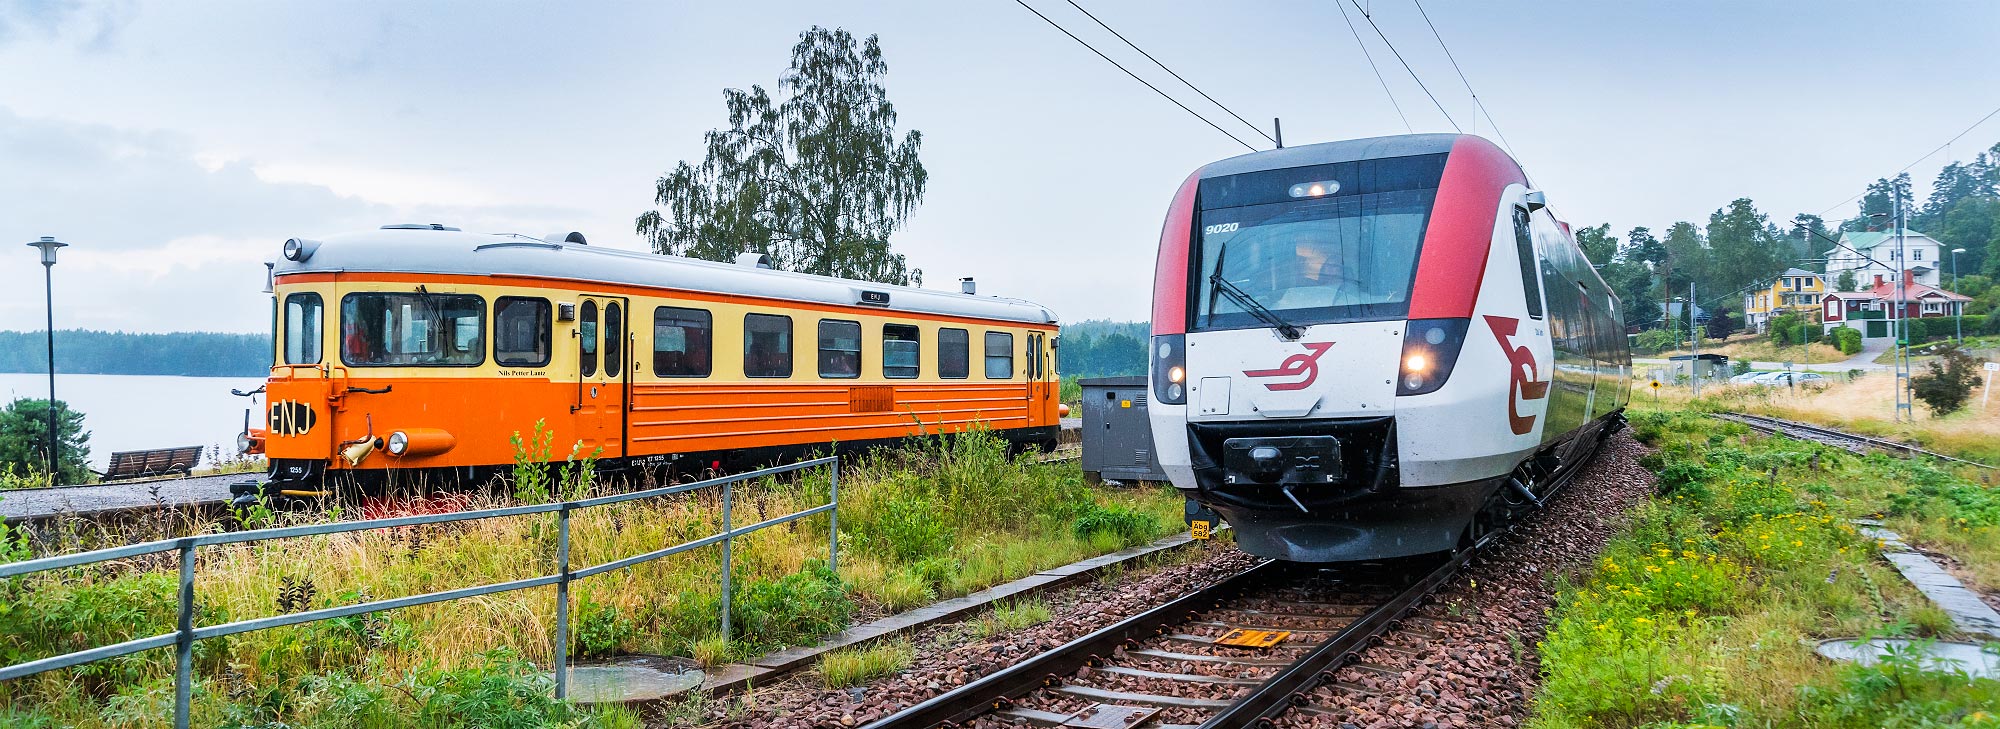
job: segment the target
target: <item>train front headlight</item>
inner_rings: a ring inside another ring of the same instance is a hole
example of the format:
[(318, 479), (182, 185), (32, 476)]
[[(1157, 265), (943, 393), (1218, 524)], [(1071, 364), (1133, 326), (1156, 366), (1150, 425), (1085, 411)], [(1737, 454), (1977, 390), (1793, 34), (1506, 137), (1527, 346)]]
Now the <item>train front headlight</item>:
[(391, 432), (387, 440), (386, 448), (391, 455), (400, 456), (404, 454), (408, 449), (409, 441), (408, 435), (402, 431)]
[(1186, 384), (1187, 376), (1185, 354), (1185, 334), (1154, 336), (1152, 340), (1151, 372), (1154, 392), (1154, 402), (1177, 405), (1186, 403)]
[(1451, 374), (1470, 319), (1427, 319), (1408, 321), (1404, 334), (1397, 395), (1418, 395), (1434, 392), (1444, 384)]
[(253, 443), (247, 431), (237, 433), (235, 440), (238, 455), (246, 455), (250, 453)]

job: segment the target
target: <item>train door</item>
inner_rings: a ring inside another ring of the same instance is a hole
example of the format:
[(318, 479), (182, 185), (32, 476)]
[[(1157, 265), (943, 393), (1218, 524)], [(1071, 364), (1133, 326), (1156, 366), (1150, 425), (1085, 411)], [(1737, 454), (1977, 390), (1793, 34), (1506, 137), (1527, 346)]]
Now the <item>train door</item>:
[(1028, 379), (1027, 396), (1030, 425), (1045, 425), (1045, 416), (1050, 390), (1045, 380), (1049, 364), (1046, 354), (1046, 334), (1031, 331), (1026, 337), (1026, 367)]
[[(574, 407), (581, 457), (601, 448), (600, 458), (623, 457), (632, 359), (628, 301), (622, 297), (586, 296), (579, 302), (577, 392)], [(558, 443), (555, 456), (568, 456)]]

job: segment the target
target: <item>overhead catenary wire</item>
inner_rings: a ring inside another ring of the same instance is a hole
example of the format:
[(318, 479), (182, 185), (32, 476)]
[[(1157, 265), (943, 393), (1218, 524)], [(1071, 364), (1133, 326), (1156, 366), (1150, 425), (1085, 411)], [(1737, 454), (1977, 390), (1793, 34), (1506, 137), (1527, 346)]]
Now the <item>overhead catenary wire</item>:
[(1456, 132), (1462, 132), (1462, 129), (1437, 98), (1429, 89), (1375, 22), (1369, 13), (1353, 0), (1349, 0), (1362, 15), (1371, 27), (1389, 48), (1393, 54), (1446, 119)]
[[(1942, 144), (1893, 173), (1890, 177), (1900, 175), (1920, 163), (1948, 147), (2000, 113), (2000, 106), (1991, 111), (1968, 127)], [(1827, 213), (1852, 202), (1866, 195), (1867, 191), (1862, 192), (1850, 197), (1819, 212), (1817, 216), (1824, 217)]]
[(1259, 126), (1250, 122), (1190, 82), (1134, 43), (1073, 0), (1065, 0), (1073, 7), (1173, 77), (1204, 98), (1271, 142), (1276, 144), (1277, 140), (1269, 134), (1264, 132)]
[(1022, 0), (1015, 0), (1015, 2), (1089, 50), (1099, 57), (1188, 113), (1253, 152), (1261, 151), (1244, 141), (1136, 74), (1114, 60), (1055, 21), (1049, 18)]
[(1466, 88), (1479, 112), (1484, 115), (1492, 129), (1511, 156), (1513, 151), (1503, 132), (1499, 128), (1489, 109), (1487, 109), (1450, 51), (1448, 45), (1428, 16), (1422, 5), (1420, 0), (1411, 0), (1439, 43), (1449, 61)]
[(1336, 6), (1340, 11), (1364, 56), (1393, 107), (1403, 122), (1406, 128), (1406, 132), (1413, 132), (1414, 130), (1407, 117), (1396, 100), (1393, 92), (1380, 72), (1365, 44), (1352, 23), (1351, 18), (1346, 12), (1343, 4), (1336, 2)]

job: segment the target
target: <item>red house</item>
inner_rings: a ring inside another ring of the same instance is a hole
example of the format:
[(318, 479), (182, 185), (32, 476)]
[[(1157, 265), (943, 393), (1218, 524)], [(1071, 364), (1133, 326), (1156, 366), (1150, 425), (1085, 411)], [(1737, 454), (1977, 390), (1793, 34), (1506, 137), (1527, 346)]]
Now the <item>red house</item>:
[(1896, 312), (1897, 294), (1895, 283), (1886, 281), (1884, 276), (1878, 274), (1873, 277), (1872, 287), (1859, 292), (1837, 292), (1827, 294), (1822, 301), (1823, 327), (1829, 329), (1843, 325), (1858, 329), (1868, 338), (1888, 336), (1886, 319), (1948, 317), (1959, 314), (1968, 297), (1909, 280), (1901, 294), (1902, 311)]

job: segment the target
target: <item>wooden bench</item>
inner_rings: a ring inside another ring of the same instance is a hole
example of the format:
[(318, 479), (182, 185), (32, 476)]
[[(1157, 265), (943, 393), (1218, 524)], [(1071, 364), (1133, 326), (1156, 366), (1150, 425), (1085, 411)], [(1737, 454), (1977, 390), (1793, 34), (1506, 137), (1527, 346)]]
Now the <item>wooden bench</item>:
[(103, 481), (110, 481), (158, 475), (185, 474), (198, 464), (203, 450), (202, 446), (187, 446), (139, 451), (115, 452), (111, 455), (107, 469), (99, 474)]

